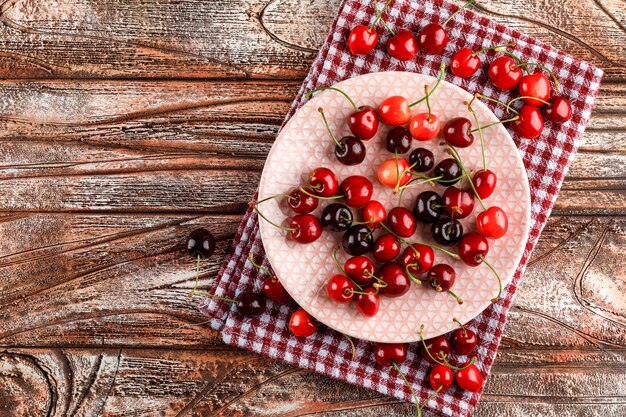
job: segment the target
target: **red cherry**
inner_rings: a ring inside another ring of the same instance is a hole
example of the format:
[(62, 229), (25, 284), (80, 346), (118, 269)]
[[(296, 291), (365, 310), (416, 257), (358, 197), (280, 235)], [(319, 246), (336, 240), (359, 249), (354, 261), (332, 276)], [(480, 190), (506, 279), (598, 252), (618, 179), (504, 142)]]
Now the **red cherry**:
[(501, 56), (493, 61), (490, 66), (488, 71), (489, 77), (494, 85), (501, 90), (510, 90), (518, 85), (523, 76), (523, 73), (521, 67), (517, 66), (515, 61), (510, 56)]
[(443, 208), (446, 214), (452, 218), (461, 219), (468, 217), (472, 212), (474, 208), (474, 203), (475, 201), (474, 194), (466, 190), (460, 190), (455, 187), (449, 187), (444, 191), (443, 198)]
[(473, 184), (480, 199), (486, 199), (492, 195), (495, 190), (497, 183), (497, 177), (495, 173), (487, 169), (479, 169), (474, 175), (472, 179)]
[(478, 266), (484, 261), (481, 259), (486, 257), (489, 251), (489, 245), (487, 239), (481, 233), (472, 232), (464, 235), (459, 243), (458, 254), (463, 262), (470, 266)]
[(450, 66), (451, 72), (456, 76), (462, 78), (467, 78), (475, 74), (481, 65), (481, 59), (469, 48), (462, 48), (453, 55)]
[(389, 211), (387, 218), (387, 224), (392, 231), (397, 235), (404, 238), (408, 238), (414, 234), (417, 226), (416, 221), (411, 211), (404, 207), (395, 207)]
[(286, 303), (291, 301), (291, 297), (282, 284), (276, 277), (270, 276), (263, 282), (262, 291), (267, 298), (274, 301), (278, 303)]
[[(378, 173), (378, 179), (380, 183), (388, 187), (393, 188), (404, 186), (411, 180), (412, 176), (410, 170), (410, 165), (404, 158), (392, 158), (384, 162), (379, 166)], [(398, 175), (400, 175), (400, 179), (398, 182)]]
[(366, 225), (371, 228), (375, 228), (379, 227), (380, 222), (384, 221), (387, 215), (385, 207), (379, 202), (375, 200), (371, 200), (364, 205), (362, 211), (362, 217), (364, 222), (367, 222)]
[(402, 267), (394, 263), (385, 263), (377, 272), (376, 276), (387, 284), (385, 286), (380, 288), (380, 294), (390, 297), (399, 297), (407, 293), (410, 287), (410, 281)]
[(364, 55), (370, 53), (377, 45), (379, 35), (375, 30), (363, 25), (358, 25), (351, 30), (348, 37), (348, 47), (353, 55)]
[(402, 264), (408, 271), (413, 276), (426, 273), (433, 265), (435, 257), (434, 251), (431, 247), (421, 244), (416, 243), (406, 248), (402, 256)]
[(463, 389), (467, 391), (475, 393), (480, 392), (483, 384), (483, 378), (481, 373), (479, 369), (474, 364), (470, 364), (467, 368), (459, 370), (456, 374), (456, 381), (459, 386)]
[(474, 350), (477, 344), (477, 337), (475, 333), (471, 330), (465, 328), (461, 328), (453, 331), (450, 338), (451, 350), (460, 355), (467, 355), (471, 354)]
[(373, 280), (372, 276), (374, 273), (374, 263), (368, 258), (364, 256), (355, 256), (348, 259), (344, 264), (344, 269), (346, 273), (352, 280), (361, 285), (369, 285)]
[(430, 23), (423, 28), (419, 33), (418, 38), (418, 46), (421, 51), (427, 54), (440, 54), (449, 42), (449, 36), (442, 25), (438, 23)]
[(395, 259), (399, 255), (400, 251), (400, 244), (397, 237), (391, 234), (382, 234), (375, 242), (373, 252), (373, 256), (376, 261), (383, 262), (389, 262)]
[(377, 363), (383, 366), (391, 366), (393, 362), (397, 363), (395, 364), (403, 362), (406, 358), (407, 354), (407, 345), (399, 343), (374, 343), (374, 356)]
[(444, 264), (439, 264), (434, 266), (429, 270), (426, 278), (430, 285), (438, 292), (448, 291), (454, 285), (456, 274), (454, 269), (450, 265)]
[(545, 118), (551, 121), (558, 123), (563, 123), (571, 119), (572, 115), (572, 108), (570, 102), (566, 99), (562, 97), (557, 96), (551, 98), (548, 103), (551, 103), (544, 108), (544, 114)]
[(336, 194), (338, 187), (338, 182), (334, 172), (327, 168), (322, 167), (314, 169), (309, 176), (309, 187), (314, 190), (315, 194), (322, 197), (331, 197)]
[(517, 133), (521, 138), (534, 139), (540, 136), (544, 128), (544, 120), (538, 108), (528, 105), (524, 105), (519, 111), (519, 119), (513, 121), (511, 127), (515, 133)]
[(443, 135), (445, 140), (452, 145), (461, 148), (469, 147), (474, 141), (474, 137), (471, 131), (472, 129), (472, 124), (469, 119), (462, 117), (457, 117), (448, 121), (443, 128)]
[(363, 176), (349, 176), (341, 184), (340, 188), (346, 202), (350, 207), (360, 207), (366, 204), (371, 199), (373, 192), (373, 183)]
[(438, 360), (436, 361), (441, 361), (449, 355), (450, 351), (450, 345), (448, 340), (444, 335), (433, 338), (424, 341), (425, 347), (422, 344), (421, 349), (422, 357), (427, 361), (432, 364), (436, 364), (436, 362), (431, 357), (431, 356)]
[(357, 298), (356, 305), (357, 310), (364, 316), (369, 318), (375, 316), (378, 312), (380, 305), (380, 297), (376, 290), (372, 287), (368, 287), (363, 289), (364, 294), (359, 294)]
[(352, 300), (354, 296), (354, 286), (350, 280), (346, 276), (338, 274), (331, 277), (327, 285), (327, 292), (331, 299), (340, 303), (348, 302)]
[[(550, 81), (546, 76), (541, 73), (534, 73), (536, 74), (527, 75), (522, 78), (519, 84), (518, 89), (521, 96), (534, 97), (547, 102), (551, 96), (551, 88)], [(541, 107), (545, 104), (540, 101), (526, 98), (523, 100), (529, 105), (537, 107)]]
[(500, 207), (494, 206), (477, 215), (476, 222), (478, 231), (487, 238), (498, 239), (504, 236), (508, 229), (508, 218), (505, 212)]
[(386, 45), (388, 53), (393, 57), (399, 60), (406, 61), (413, 59), (418, 52), (417, 42), (413, 33), (407, 30), (401, 29), (393, 36), (388, 39)]
[(415, 140), (425, 141), (433, 139), (439, 134), (441, 128), (439, 118), (431, 113), (419, 113), (411, 118), (409, 127), (411, 135)]
[(379, 120), (377, 115), (375, 109), (370, 106), (361, 106), (358, 111), (351, 114), (348, 121), (349, 127), (354, 136), (362, 140), (369, 140), (377, 133), (379, 125)]
[[(294, 189), (289, 195), (287, 200), (288, 204), (295, 213), (302, 214), (307, 214), (311, 212), (317, 208), (320, 199), (315, 198), (310, 195), (306, 194), (300, 189)], [(314, 190), (309, 188), (305, 190), (310, 194), (315, 194)]]
[(293, 334), (299, 337), (307, 337), (311, 335), (317, 331), (318, 326), (316, 322), (312, 316), (307, 312), (303, 309), (299, 309), (294, 312), (290, 318), (289, 323), (289, 328), (292, 333)]
[(322, 231), (322, 227), (318, 218), (310, 214), (306, 214), (302, 215), (296, 215), (290, 220), (289, 227), (294, 230), (290, 230), (291, 235), (294, 240), (300, 243), (310, 243), (316, 241), (321, 235)]
[(446, 365), (436, 364), (432, 369), (429, 376), (429, 380), (431, 388), (432, 389), (439, 392), (446, 392), (451, 386), (453, 382), (453, 373), (451, 369)]
[(411, 114), (408, 101), (403, 96), (391, 96), (384, 100), (378, 108), (378, 113), (382, 121), (387, 124), (393, 126), (398, 126), (407, 124), (411, 118)]

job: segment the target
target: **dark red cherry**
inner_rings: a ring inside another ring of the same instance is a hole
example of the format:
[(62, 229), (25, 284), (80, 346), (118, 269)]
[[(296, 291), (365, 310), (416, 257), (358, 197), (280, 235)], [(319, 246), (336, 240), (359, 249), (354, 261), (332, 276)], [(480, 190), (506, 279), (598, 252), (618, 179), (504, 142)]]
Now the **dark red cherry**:
[(371, 228), (375, 228), (379, 227), (380, 223), (385, 220), (387, 215), (385, 207), (379, 202), (375, 200), (371, 200), (365, 204), (362, 209), (362, 217), (364, 222)]
[(471, 131), (472, 129), (472, 124), (469, 119), (462, 117), (457, 117), (448, 121), (443, 128), (443, 135), (445, 140), (452, 145), (459, 148), (464, 148), (470, 146), (474, 141), (474, 137)]
[(352, 55), (364, 55), (368, 54), (376, 47), (379, 36), (377, 31), (364, 25), (358, 25), (351, 30), (348, 37), (347, 43)]
[(402, 363), (406, 359), (407, 355), (407, 345), (400, 343), (374, 343), (374, 356), (377, 363), (383, 366), (391, 366), (394, 362), (397, 364)]
[(336, 203), (332, 203), (325, 207), (322, 213), (321, 220), (321, 225), (326, 228), (327, 227), (336, 232), (345, 231), (352, 225), (353, 217), (352, 213), (348, 207), (342, 204)]
[(347, 253), (353, 256), (362, 255), (372, 250), (374, 244), (371, 229), (364, 225), (353, 225), (344, 234), (342, 240), (342, 247)]
[(449, 218), (442, 218), (433, 224), (431, 229), (434, 240), (438, 243), (444, 246), (450, 246), (459, 242), (463, 234), (463, 228), (461, 224), (458, 220)]
[(289, 321), (289, 328), (292, 334), (299, 337), (307, 337), (311, 335), (317, 331), (318, 327), (317, 323), (313, 317), (307, 312), (303, 309), (299, 309), (293, 313)]
[(478, 231), (486, 237), (493, 239), (498, 239), (504, 236), (508, 230), (508, 218), (505, 212), (499, 207), (493, 206), (482, 212), (476, 217), (476, 223)]
[(462, 78), (467, 78), (475, 74), (481, 65), (481, 59), (469, 48), (462, 48), (453, 55), (450, 66), (451, 72), (456, 76)]
[(489, 68), (488, 75), (494, 85), (501, 90), (510, 90), (518, 85), (523, 76), (522, 68), (516, 64), (516, 63), (510, 56), (501, 56), (492, 62)]
[(563, 123), (571, 119), (572, 115), (572, 108), (570, 102), (566, 99), (559, 96), (555, 96), (550, 99), (548, 103), (551, 103), (544, 108), (544, 114), (545, 118), (553, 122), (559, 123)]
[(465, 218), (471, 214), (474, 208), (474, 203), (475, 199), (473, 193), (466, 190), (460, 190), (455, 187), (449, 187), (444, 191), (443, 198), (443, 207), (445, 212), (449, 217), (461, 219)]
[(431, 357), (431, 356), (438, 360), (436, 361), (441, 361), (449, 355), (450, 351), (450, 345), (448, 339), (442, 335), (431, 339), (425, 340), (424, 343), (426, 347), (422, 346), (420, 348), (422, 356), (425, 360), (432, 364), (436, 364), (436, 362)]
[(418, 51), (418, 47), (417, 42), (413, 33), (405, 29), (401, 29), (393, 36), (388, 39), (386, 45), (388, 53), (393, 57), (399, 60), (406, 61), (413, 59)]
[(374, 244), (373, 252), (373, 256), (376, 261), (383, 262), (388, 262), (392, 261), (399, 255), (401, 247), (397, 237), (391, 234), (384, 234), (377, 238)]
[(439, 162), (435, 167), (433, 171), (433, 177), (443, 177), (436, 181), (442, 184), (448, 186), (453, 185), (461, 179), (462, 171), (458, 163), (452, 158), (448, 158)]
[(282, 284), (277, 278), (273, 276), (269, 276), (263, 283), (262, 290), (263, 294), (269, 299), (274, 301), (278, 303), (286, 303), (291, 301), (291, 297)]
[(390, 297), (399, 297), (405, 294), (410, 289), (410, 280), (404, 271), (402, 267), (395, 263), (385, 263), (377, 272), (376, 276), (380, 279), (385, 282), (386, 286), (380, 288), (380, 294)]
[(305, 214), (303, 215), (296, 215), (290, 220), (289, 227), (294, 230), (290, 230), (291, 235), (294, 240), (300, 243), (310, 243), (316, 241), (321, 235), (322, 227), (318, 218), (310, 214)]
[(477, 344), (477, 337), (475, 333), (471, 330), (466, 328), (460, 328), (453, 331), (450, 338), (450, 342), (452, 351), (460, 355), (470, 355), (474, 350)]
[(429, 379), (430, 387), (434, 390), (440, 392), (446, 392), (452, 385), (454, 379), (452, 370), (448, 366), (440, 364), (436, 364), (430, 372)]
[(416, 276), (426, 273), (433, 265), (435, 257), (434, 251), (431, 247), (421, 244), (416, 243), (406, 248), (402, 256), (402, 265), (411, 275)]
[(257, 316), (261, 315), (266, 309), (266, 302), (264, 297), (260, 294), (246, 291), (238, 295), (236, 299), (236, 309), (239, 314), (244, 317), (248, 317)]
[(357, 298), (356, 305), (357, 310), (364, 316), (368, 318), (374, 317), (378, 313), (380, 305), (380, 297), (376, 290), (372, 287), (368, 287), (363, 289), (364, 294), (359, 294)]
[(313, 170), (309, 176), (309, 187), (314, 191), (316, 195), (323, 197), (332, 197), (337, 193), (338, 187), (338, 181), (333, 171), (325, 167), (321, 167)]
[(377, 133), (379, 125), (379, 120), (375, 109), (370, 106), (360, 106), (358, 111), (351, 114), (348, 121), (349, 127), (354, 136), (362, 140), (369, 140)]
[(335, 146), (335, 155), (338, 161), (344, 165), (349, 166), (359, 165), (365, 158), (366, 154), (366, 148), (361, 140), (353, 136), (345, 136), (339, 140), (339, 144)]
[(456, 276), (455, 270), (449, 265), (445, 264), (439, 264), (434, 266), (429, 270), (426, 278), (430, 285), (435, 291), (440, 292), (448, 291), (454, 284)]
[(513, 131), (523, 138), (534, 139), (540, 136), (544, 128), (544, 120), (538, 108), (530, 105), (524, 105), (519, 111), (519, 118), (511, 123), (511, 127)]
[(429, 171), (433, 168), (435, 160), (433, 153), (429, 150), (425, 148), (415, 148), (411, 153), (409, 157), (409, 163), (412, 168), (411, 169), (415, 172), (419, 172), (421, 173)]
[(350, 280), (346, 276), (338, 274), (331, 277), (327, 285), (327, 292), (330, 298), (337, 302), (341, 303), (345, 303), (351, 301), (354, 297), (354, 286)]
[(417, 41), (419, 49), (426, 54), (437, 54), (441, 53), (449, 42), (449, 35), (441, 24), (437, 23), (430, 23), (423, 28), (419, 33)]
[(416, 203), (413, 212), (416, 220), (426, 223), (433, 223), (437, 222), (443, 213), (443, 200), (435, 191), (424, 191), (417, 196)]
[(295, 213), (300, 214), (307, 214), (311, 212), (317, 208), (319, 201), (320, 200), (308, 194), (315, 194), (315, 192), (313, 189), (309, 188), (305, 190), (309, 193), (307, 194), (300, 189), (296, 189), (289, 193), (289, 197), (287, 198), (287, 202), (290, 207)]
[(456, 373), (456, 382), (463, 390), (475, 393), (479, 393), (482, 388), (483, 384), (483, 379), (482, 375), (480, 371), (475, 364), (471, 364), (467, 368), (460, 370)]
[[(523, 76), (519, 83), (518, 90), (521, 96), (532, 97), (545, 101), (549, 100), (551, 96), (551, 88), (550, 81), (546, 76), (541, 73), (537, 73)], [(527, 98), (523, 98), (524, 102), (529, 105), (537, 107), (541, 107), (545, 104), (541, 101)]]
[(208, 258), (214, 253), (216, 244), (215, 239), (209, 231), (203, 228), (192, 230), (188, 237), (187, 242), (187, 248), (190, 255), (195, 258), (201, 257), (204, 258)]
[(487, 169), (481, 169), (476, 171), (472, 179), (473, 184), (480, 199), (486, 199), (490, 197), (493, 193), (497, 185), (497, 177), (495, 173)]
[(358, 284), (363, 285), (367, 285), (371, 284), (373, 280), (372, 276), (374, 273), (374, 262), (365, 256), (356, 256), (348, 259), (344, 264), (344, 270), (349, 277)]
[(361, 207), (367, 203), (371, 199), (373, 192), (373, 185), (371, 181), (364, 177), (360, 176), (349, 176), (341, 184), (340, 189), (348, 206), (355, 207)]
[(417, 225), (414, 217), (410, 210), (404, 207), (395, 207), (389, 211), (387, 218), (387, 224), (392, 231), (398, 236), (406, 238), (412, 236), (415, 232)]
[(459, 243), (458, 254), (462, 261), (469, 266), (477, 266), (481, 264), (489, 251), (489, 245), (487, 239), (481, 233), (472, 232), (464, 235)]
[(408, 130), (402, 126), (397, 126), (389, 131), (386, 142), (386, 147), (388, 151), (394, 153), (403, 154), (409, 151), (411, 144), (412, 139), (410, 134)]

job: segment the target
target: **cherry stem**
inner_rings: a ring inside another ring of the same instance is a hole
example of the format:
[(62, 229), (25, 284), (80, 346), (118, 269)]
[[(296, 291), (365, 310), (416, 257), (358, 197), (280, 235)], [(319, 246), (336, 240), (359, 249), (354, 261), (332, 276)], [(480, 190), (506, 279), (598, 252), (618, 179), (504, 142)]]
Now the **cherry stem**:
[(508, 51), (502, 50), (504, 51), (499, 51), (502, 53), (506, 55), (511, 57), (518, 62), (518, 65), (517, 65), (513, 67), (519, 67), (523, 68), (526, 72), (526, 73), (530, 73), (529, 72), (527, 65), (529, 65), (523, 61), (519, 56)]
[(188, 294), (190, 298), (196, 295), (201, 295), (231, 303), (237, 303), (238, 301), (229, 298), (223, 297), (218, 296), (210, 293), (197, 291), (199, 283), (199, 275), (200, 263), (201, 255), (198, 254), (197, 258), (195, 284), (193, 290)]
[(201, 256), (199, 253), (197, 256), (196, 268), (195, 283), (194, 287), (191, 292), (190, 290), (189, 296), (192, 297), (196, 294), (199, 283), (199, 273)]
[(425, 90), (426, 103), (428, 111), (428, 116), (427, 120), (430, 124), (431, 120), (431, 108), (429, 100), (429, 88), (426, 84), (424, 88)]
[(467, 368), (473, 364), (476, 360), (476, 357), (473, 357), (468, 364), (463, 367), (458, 367), (453, 365), (448, 362), (445, 356), (443, 351), (440, 351), (439, 354), (441, 357), (441, 361), (437, 360), (430, 352), (426, 345), (424, 337), (424, 329), (425, 327), (423, 323), (420, 328), (420, 340), (424, 350), (430, 358), (437, 364), (449, 367), (452, 370), (459, 371)]
[(319, 91), (331, 90), (336, 91), (343, 95), (351, 104), (358, 112), (359, 108), (350, 96), (346, 93), (340, 89), (335, 87), (322, 87), (313, 90), (308, 93), (304, 96), (308, 99), (315, 93)]
[(485, 170), (487, 169), (486, 164), (484, 141), (483, 129), (475, 112), (472, 108), (471, 105), (471, 101), (468, 106), (468, 110), (472, 115), (476, 123), (479, 134), (481, 147), (481, 151), (483, 164), (483, 169)]
[(526, 99), (530, 99), (535, 100), (547, 105), (550, 105), (550, 103), (546, 101), (535, 97), (529, 96), (521, 96), (515, 98), (510, 101), (509, 101), (507, 105), (509, 106), (513, 103), (519, 100)]
[[(517, 116), (501, 121), (492, 123), (485, 126), (482, 126), (482, 130), (498, 125), (514, 121), (519, 120), (520, 116), (519, 115), (515, 115)], [(470, 131), (472, 133), (473, 133), (479, 130), (478, 128)]]
[(298, 228), (293, 228), (282, 226), (279, 225), (270, 220), (258, 209), (257, 205), (251, 202), (250, 201), (249, 205), (258, 215), (270, 224), (275, 227), (282, 230), (287, 231), (296, 231), (297, 229)]
[(492, 50), (499, 52), (501, 48), (514, 47), (516, 43), (506, 43), (508, 44), (494, 46), (488, 47), (475, 52), (471, 55), (476, 56), (482, 53)]
[(391, 0), (387, 0), (387, 1), (384, 6), (379, 12), (377, 16), (374, 21), (370, 24), (369, 29), (372, 29), (381, 18), (385, 11), (388, 5), (390, 4)]
[[(350, 277), (347, 274), (345, 270), (340, 263), (338, 259), (338, 253), (339, 247), (335, 247), (335, 248), (332, 253), (332, 256), (336, 266), (349, 281), (359, 290), (363, 290), (363, 288)], [(354, 293), (358, 293), (353, 290), (352, 291)]]
[(285, 197), (290, 200), (294, 198), (291, 195), (287, 194), (277, 194), (265, 198), (257, 202), (256, 204), (260, 204), (267, 201), (280, 197)]
[(342, 334), (345, 339), (347, 340), (351, 347), (352, 355), (352, 360), (355, 360), (357, 357), (356, 347), (351, 337), (345, 334)]
[(493, 266), (488, 262), (485, 259), (482, 255), (479, 255), (479, 257), (482, 261), (482, 262), (486, 264), (496, 277), (498, 281), (499, 285), (499, 290), (497, 295), (491, 300), (493, 303), (498, 302), (500, 298), (502, 293), (503, 287), (501, 278)]
[(344, 198), (344, 195), (328, 197), (325, 197), (312, 194), (307, 191), (302, 187), (300, 187), (299, 190), (304, 194), (308, 196), (312, 197), (316, 199), (323, 200), (334, 200)]
[(474, 0), (468, 0), (463, 6), (458, 9), (443, 22), (442, 25), (443, 26), (445, 27), (450, 20), (464, 9), (476, 1)]
[[(551, 77), (555, 84), (556, 90), (559, 91), (560, 89), (560, 84), (557, 77), (556, 76), (553, 71), (548, 68), (543, 64), (539, 63), (534, 63), (530, 62), (532, 63), (524, 63), (524, 66), (528, 72), (527, 66), (535, 66), (540, 68), (549, 73), (550, 77)], [(521, 65), (517, 65), (512, 67), (512, 68), (516, 68), (520, 66)]]
[(416, 394), (412, 386), (409, 382), (404, 374), (401, 370), (397, 363), (393, 360), (391, 363), (400, 376), (411, 393), (415, 402), (417, 409), (416, 416), (419, 417), (421, 416), (421, 409), (419, 403), (419, 398)]
[(472, 357), (472, 359), (466, 364), (462, 367), (456, 367), (450, 364), (447, 360), (442, 354), (443, 352), (440, 351), (440, 355), (442, 355), (443, 361), (445, 366), (447, 366), (452, 369), (459, 371), (469, 368), (472, 364), (474, 364), (477, 359), (476, 357)]
[(336, 146), (342, 149), (344, 148), (344, 144), (343, 146), (336, 138), (332, 132), (330, 128), (327, 120), (325, 116), (323, 108), (319, 107), (318, 110), (322, 117), (326, 128), (333, 141), (335, 142)]
[[(451, 155), (459, 165), (463, 173), (467, 172), (462, 162), (457, 150), (453, 146), (449, 146), (449, 152)], [(478, 193), (471, 177), (467, 176), (468, 181), (475, 195), (482, 207), (485, 212), (487, 209), (484, 203)]]
[[(492, 97), (485, 96), (479, 93), (475, 93), (474, 97), (487, 100), (501, 105), (505, 107), (506, 108), (508, 113), (512, 113), (519, 114), (519, 112), (511, 107), (507, 104), (499, 100), (491, 98)], [(486, 127), (482, 127), (484, 128), (488, 127), (487, 125)]]
[(388, 286), (388, 285), (385, 281), (371, 273), (367, 272), (369, 271), (364, 271), (364, 273), (372, 278), (378, 282), (372, 285), (374, 286), (379, 285), (375, 288), (384, 288)]
[(268, 269), (258, 264), (254, 261), (253, 255), (254, 254), (250, 253), (248, 258), (252, 265), (270, 277), (274, 279), (276, 279), (273, 273)]
[(453, 321), (458, 324), (463, 331), (464, 336), (467, 336), (467, 332), (464, 326), (457, 318), (453, 318)]
[(390, 32), (392, 36), (395, 36), (395, 32), (394, 31), (388, 24), (385, 20), (382, 20), (383, 24), (386, 29), (386, 30)]
[(423, 285), (423, 281), (416, 277), (409, 271), (409, 267), (415, 267), (419, 266), (418, 264), (414, 263), (412, 264), (408, 264), (405, 268), (405, 272), (407, 275), (411, 280), (412, 281), (419, 285)]
[(463, 301), (457, 294), (450, 290), (447, 290), (447, 293), (453, 297), (457, 302), (460, 306), (461, 305), (464, 303)]
[(411, 108), (424, 101), (429, 99), (429, 98), (439, 86), (444, 76), (446, 66), (444, 62), (442, 62), (440, 66), (440, 68), (437, 81), (435, 84), (425, 96), (418, 100), (408, 105), (410, 106), (407, 107)]
[(422, 404), (418, 410), (419, 412), (418, 417), (421, 417), (421, 412), (422, 410), (428, 403), (429, 402), (440, 393), (441, 389), (443, 389), (443, 386), (439, 386), (435, 392), (428, 397), (426, 401)]

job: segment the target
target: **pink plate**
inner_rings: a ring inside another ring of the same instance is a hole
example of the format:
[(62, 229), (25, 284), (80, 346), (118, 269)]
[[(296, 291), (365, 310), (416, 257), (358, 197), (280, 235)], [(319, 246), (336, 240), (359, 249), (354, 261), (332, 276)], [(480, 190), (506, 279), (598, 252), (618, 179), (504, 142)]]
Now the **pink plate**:
[[(453, 317), (467, 323), (486, 308), (498, 290), (497, 280), (487, 266), (469, 267), (436, 250), (435, 263), (449, 263), (457, 270), (457, 280), (452, 290), (465, 300), (461, 306), (447, 293), (438, 293), (427, 286), (412, 285), (411, 291), (399, 298), (381, 297), (380, 311), (374, 318), (365, 318), (358, 313), (353, 303), (339, 304), (329, 299), (325, 289), (326, 281), (337, 272), (330, 253), (341, 243), (341, 234), (326, 230), (316, 242), (304, 245), (290, 240), (283, 231), (260, 219), (260, 230), (265, 250), (275, 273), (298, 304), (327, 326), (354, 337), (377, 342), (397, 343), (418, 341), (420, 325), (424, 324), (427, 339), (456, 329)], [(323, 107), (332, 130), (338, 138), (350, 134), (346, 121), (353, 109), (348, 101), (337, 92), (331, 90), (318, 93), (295, 114), (278, 136), (271, 150), (261, 178), (259, 199), (288, 192), (296, 186), (305, 185), (311, 170), (323, 166), (332, 169), (340, 181), (351, 175), (364, 175), (375, 184), (374, 197), (389, 209), (397, 204), (398, 199), (390, 189), (379, 184), (376, 176), (378, 165), (394, 156), (385, 149), (385, 139), (390, 127), (382, 126), (374, 138), (366, 142), (367, 157), (361, 165), (349, 167), (339, 163), (334, 157), (334, 143), (325, 130), (318, 108)], [(495, 193), (485, 201), (486, 206), (498, 205), (508, 213), (509, 229), (505, 238), (490, 241), (490, 251), (487, 258), (501, 276), (505, 285), (509, 282), (520, 261), (527, 240), (530, 216), (530, 196), (527, 176), (516, 146), (505, 128), (500, 125), (484, 130), (487, 165), (498, 177), (498, 185)], [(410, 102), (423, 97), (425, 85), (434, 86), (436, 78), (407, 72), (385, 72), (363, 75), (341, 82), (336, 85), (351, 96), (358, 105), (371, 105), (376, 108), (386, 97), (403, 94)], [(450, 83), (442, 82), (431, 98), (432, 111), (444, 122), (454, 117), (463, 116), (473, 120), (464, 103), (472, 98), (471, 94)], [(273, 223), (284, 224), (293, 214), (282, 199), (273, 199), (261, 204), (260, 209)], [(458, 150), (467, 170), (475, 170), (483, 168), (478, 133), (472, 147)], [(413, 141), (412, 148), (425, 147), (433, 151), (437, 161), (446, 157), (440, 138), (426, 142)], [(477, 100), (473, 106), (483, 126), (498, 121), (495, 115)], [(412, 210), (417, 194), (433, 187), (427, 184), (406, 191), (402, 204)], [(475, 219), (481, 207), (476, 201), (474, 213), (462, 221), (465, 232), (475, 230)], [(429, 226), (420, 226), (412, 239), (433, 243)], [(425, 102), (412, 109), (414, 113), (426, 111)], [(349, 256), (341, 250), (339, 260), (344, 261)], [(356, 219), (360, 219), (360, 210), (352, 209)], [(319, 215), (326, 202), (322, 202), (315, 213)], [(444, 187), (438, 186), (436, 190), (441, 193)]]

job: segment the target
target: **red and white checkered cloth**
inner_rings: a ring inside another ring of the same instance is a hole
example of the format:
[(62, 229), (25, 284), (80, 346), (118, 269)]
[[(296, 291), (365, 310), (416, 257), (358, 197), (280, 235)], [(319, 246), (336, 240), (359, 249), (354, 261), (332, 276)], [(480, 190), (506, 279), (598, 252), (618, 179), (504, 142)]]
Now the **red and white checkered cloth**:
[[(523, 34), (509, 29), (468, 9), (461, 12), (446, 26), (451, 36), (443, 57), (421, 54), (409, 63), (390, 58), (384, 47), (387, 35), (381, 25), (377, 26), (381, 36), (378, 47), (367, 56), (353, 57), (347, 48), (346, 39), (351, 28), (359, 24), (368, 25), (376, 14), (375, 1), (344, 0), (325, 42), (287, 116), (287, 121), (304, 102), (303, 94), (319, 86), (327, 86), (361, 74), (383, 71), (411, 71), (436, 76), (442, 59), (448, 63), (453, 53), (463, 47), (478, 49), (513, 42), (517, 45), (511, 49), (524, 60), (543, 63), (554, 72), (561, 82), (562, 94), (571, 101), (574, 117), (567, 123), (560, 125), (547, 122), (543, 135), (535, 140), (524, 140), (512, 134), (526, 167), (531, 190), (532, 206), (530, 233), (523, 257), (511, 283), (506, 288), (499, 302), (489, 307), (468, 325), (478, 334), (480, 344), (477, 348), (477, 366), (487, 376), (496, 356), (509, 308), (531, 253), (549, 216), (564, 177), (573, 158), (591, 114), (603, 72), (589, 64)], [(244, 320), (233, 311), (233, 305), (213, 299), (205, 299), (200, 309), (212, 318), (211, 326), (221, 333), (225, 343), (251, 350), (288, 363), (408, 401), (413, 401), (411, 394), (395, 370), (379, 366), (373, 359), (370, 342), (357, 341), (357, 358), (352, 360), (351, 346), (340, 333), (322, 326), (316, 334), (308, 338), (298, 338), (289, 333), (287, 323), (295, 306), (268, 304), (267, 311), (259, 317)], [(239, 229), (230, 252), (223, 264), (212, 290), (216, 295), (230, 297), (251, 289), (258, 291), (266, 276), (251, 265), (247, 258), (250, 252), (268, 268), (258, 228), (258, 218), (254, 212), (248, 211)], [(390, 5), (384, 17), (392, 29), (406, 28), (416, 32), (428, 22), (442, 22), (459, 7), (440, 0), (395, 0)], [(470, 416), (481, 394), (473, 394), (454, 387), (430, 400), (426, 408), (442, 415), (455, 416)], [(416, 354), (417, 346), (410, 346), (408, 358), (401, 366), (423, 403), (431, 393), (427, 381), (429, 365)], [(481, 71), (468, 80), (460, 80), (447, 71), (446, 80), (473, 92), (478, 92), (506, 102), (516, 93), (495, 90), (486, 76), (486, 64)], [(500, 106), (489, 104), (491, 109), (501, 120), (506, 116)], [(491, 52), (483, 57), (489, 63), (498, 53)]]

